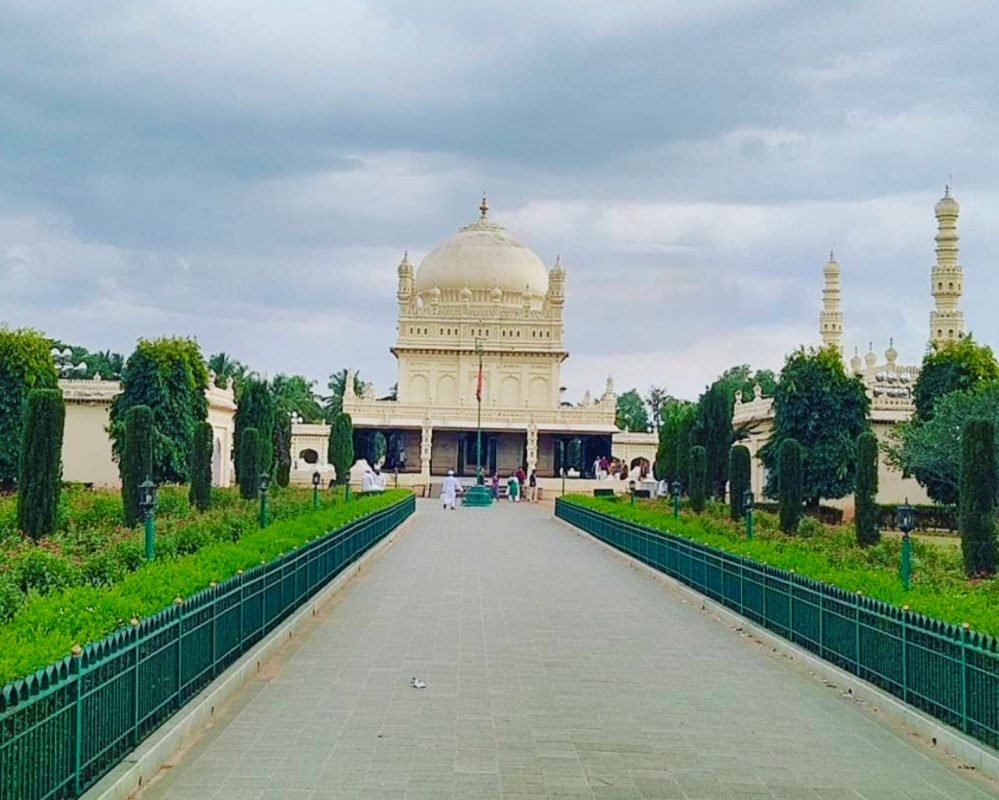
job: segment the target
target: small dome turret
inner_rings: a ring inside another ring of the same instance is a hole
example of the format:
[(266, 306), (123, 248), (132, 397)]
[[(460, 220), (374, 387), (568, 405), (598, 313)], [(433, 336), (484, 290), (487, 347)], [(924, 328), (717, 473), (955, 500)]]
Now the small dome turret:
[(855, 352), (850, 362), (851, 368), (854, 373), (858, 374), (863, 371), (863, 361), (859, 355), (858, 349), (855, 347)]
[(935, 204), (935, 213), (938, 217), (946, 215), (958, 215), (960, 208), (958, 202), (951, 196), (949, 184), (945, 187), (944, 196)]
[(873, 350), (873, 343), (869, 343), (869, 350), (865, 357), (865, 362), (868, 368), (872, 368), (876, 365), (877, 361), (877, 357)]
[(890, 338), (889, 346), (885, 353), (886, 360), (888, 365), (894, 366), (897, 360), (898, 354), (897, 350), (893, 347), (893, 338)]

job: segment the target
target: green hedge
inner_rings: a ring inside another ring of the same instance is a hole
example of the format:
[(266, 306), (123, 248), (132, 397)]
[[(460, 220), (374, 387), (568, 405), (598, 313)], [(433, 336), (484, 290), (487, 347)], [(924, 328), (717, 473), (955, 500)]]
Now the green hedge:
[(154, 420), (151, 408), (145, 405), (134, 405), (125, 414), (124, 440), (119, 469), (122, 484), (121, 489), (124, 524), (128, 527), (135, 527), (143, 517), (139, 504), (140, 500), (140, 484), (149, 479), (155, 480), (153, 473), (153, 434)]
[(742, 519), (744, 515), (744, 494), (750, 488), (751, 476), (751, 453), (746, 445), (737, 445), (731, 448), (729, 456), (729, 479), (728, 483), (730, 512), (731, 519), (736, 520)]
[(195, 427), (190, 462), (191, 475), (189, 493), (189, 502), (200, 511), (206, 511), (211, 505), (212, 469), (212, 461), (214, 437), (214, 431), (212, 425), (207, 422), (201, 422)]
[(996, 571), (996, 497), (999, 486), (997, 482), (995, 428), (991, 420), (968, 420), (965, 425), (961, 440), (962, 452), (959, 503), (960, 530), (965, 567), (967, 574), (972, 577), (993, 575)]
[(325, 533), (343, 526), (353, 520), (399, 501), (409, 494), (408, 490), (390, 490), (383, 493), (367, 495), (354, 501), (327, 507), (244, 535), (238, 542), (212, 544), (187, 557), (155, 562), (143, 566), (112, 587), (79, 586), (29, 599), (9, 623), (0, 628), (0, 686), (68, 655), (74, 645), (97, 641), (127, 624), (132, 617), (143, 618), (166, 608), (176, 596), (186, 597), (208, 586), (211, 582), (227, 579), (239, 571), (275, 558)]
[(260, 438), (258, 429), (250, 427), (242, 431), (239, 443), (239, 451), (238, 458), (239, 470), (238, 481), (242, 499), (254, 499), (257, 495), (262, 465)]
[(690, 486), (689, 495), (691, 508), (696, 512), (703, 511), (706, 502), (707, 480), (707, 451), (703, 446), (697, 445), (690, 448)]
[(660, 504), (640, 501), (633, 506), (579, 495), (567, 495), (565, 499), (591, 509), (696, 541), (837, 586), (849, 592), (863, 591), (865, 595), (899, 606), (907, 604), (916, 612), (954, 624), (969, 622), (974, 630), (999, 637), (999, 579), (970, 581), (964, 576), (960, 550), (953, 546), (929, 544), (918, 539), (913, 540), (913, 586), (905, 591), (898, 576), (901, 543), (898, 537), (884, 537), (878, 544), (863, 548), (857, 546), (852, 526), (825, 528), (822, 534), (808, 539), (780, 533), (775, 515), (756, 513), (756, 536), (751, 542), (744, 538), (742, 526), (727, 520), (727, 509), (716, 508), (715, 515), (683, 515), (678, 521)]
[(874, 433), (864, 432), (857, 439), (857, 459), (855, 479), (855, 532), (858, 543), (864, 546), (877, 543), (880, 533), (877, 526), (878, 510), (876, 499), (878, 488), (878, 442)]
[(780, 526), (782, 531), (789, 533), (795, 532), (803, 513), (803, 455), (801, 446), (794, 438), (787, 438), (781, 444), (778, 457), (778, 481)]
[(56, 530), (58, 502), (61, 488), (62, 467), (61, 456), (65, 417), (65, 407), (61, 391), (57, 389), (35, 389), (28, 393), (20, 453), (18, 497), (18, 527), (35, 541)]

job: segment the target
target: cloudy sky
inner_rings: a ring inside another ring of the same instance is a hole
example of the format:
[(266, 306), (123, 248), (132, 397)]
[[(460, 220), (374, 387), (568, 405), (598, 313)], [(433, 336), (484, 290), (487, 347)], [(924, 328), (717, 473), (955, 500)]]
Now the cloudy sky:
[(978, 338), (999, 346), (999, 269), (999, 15), (991, 1), (588, 0), (253, 2), (190, 0), (92, 3), (8, 0), (0, 5), (0, 320), (97, 349), (131, 350), (137, 336), (195, 334), (206, 353), (223, 350), (265, 372), (301, 372), (318, 380), (349, 364), (382, 389), (394, 381), (395, 268), (405, 248), (418, 258), (475, 216), (481, 190), (488, 190), (494, 217), (551, 263), (558, 252), (568, 267), (566, 384), (571, 398), (615, 375), (619, 389), (656, 383), (689, 398), (732, 363), (779, 368), (786, 351), (816, 342), (822, 265), (832, 245), (842, 266), (847, 348), (884, 350), (891, 335), (906, 362), (920, 359), (927, 335), (935, 225), (932, 209), (950, 175), (958, 199), (967, 324)]

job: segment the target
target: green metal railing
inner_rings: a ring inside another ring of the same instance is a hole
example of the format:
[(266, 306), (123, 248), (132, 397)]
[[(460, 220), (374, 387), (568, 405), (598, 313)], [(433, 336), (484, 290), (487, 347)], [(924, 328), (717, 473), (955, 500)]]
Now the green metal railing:
[(282, 558), (249, 570), (115, 634), (27, 678), (7, 685), (0, 693), (0, 799), (5, 800), (43, 800), (78, 797), (118, 763), (147, 736), (321, 588), (404, 521), (415, 509), (415, 498), (411, 496), (314, 540)]
[(558, 498), (555, 507), (555, 515), (621, 551), (674, 578), (809, 651), (993, 747), (999, 747), (999, 644), (994, 638), (915, 613), (699, 543), (585, 508)]

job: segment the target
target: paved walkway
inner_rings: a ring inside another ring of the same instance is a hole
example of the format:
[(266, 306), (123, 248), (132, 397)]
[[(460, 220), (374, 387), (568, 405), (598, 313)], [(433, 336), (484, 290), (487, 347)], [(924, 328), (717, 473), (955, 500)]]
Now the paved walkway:
[[(996, 790), (917, 747), (827, 686), (778, 660), (549, 516), (550, 508), (511, 505), (444, 512), (433, 502), (424, 503), (398, 542), (329, 606), (309, 634), (287, 648), (211, 730), (143, 793), (143, 800), (378, 798), (674, 798), (681, 800), (760, 798), (907, 800), (976, 800), (997, 796)], [(409, 687), (413, 675), (427, 681), (423, 691)]]

